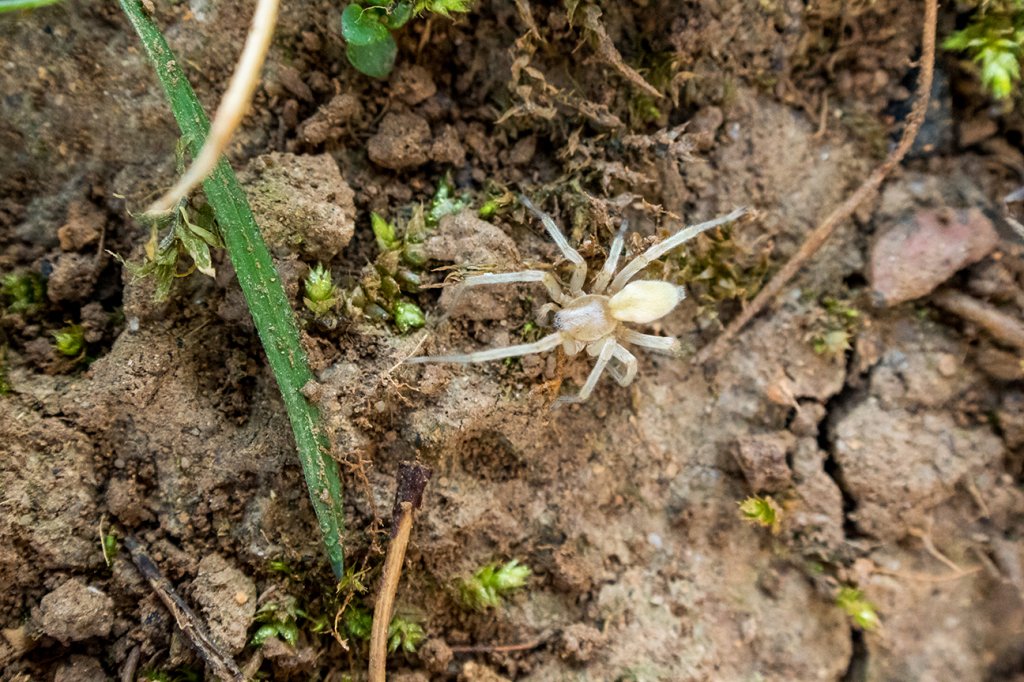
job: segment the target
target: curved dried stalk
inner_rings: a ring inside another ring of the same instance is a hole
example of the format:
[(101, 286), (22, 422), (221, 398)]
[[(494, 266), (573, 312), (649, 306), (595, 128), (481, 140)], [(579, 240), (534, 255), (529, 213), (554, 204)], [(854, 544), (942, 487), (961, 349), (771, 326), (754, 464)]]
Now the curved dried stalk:
[(275, 28), (280, 0), (258, 0), (252, 23), (243, 50), (228, 88), (217, 110), (204, 145), (191, 166), (172, 188), (152, 204), (146, 211), (151, 214), (162, 214), (171, 210), (212, 172), (245, 114), (256, 88)]

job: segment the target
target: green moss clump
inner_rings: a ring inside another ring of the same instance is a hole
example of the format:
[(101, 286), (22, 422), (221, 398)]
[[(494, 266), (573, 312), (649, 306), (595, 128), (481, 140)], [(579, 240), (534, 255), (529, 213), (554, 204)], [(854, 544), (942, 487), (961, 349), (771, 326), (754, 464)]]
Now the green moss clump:
[(862, 591), (851, 586), (842, 586), (836, 598), (836, 603), (859, 628), (866, 631), (876, 630), (881, 624), (881, 620), (874, 606), (865, 596)]
[(389, 624), (388, 633), (388, 653), (396, 653), (399, 649), (408, 654), (413, 654), (419, 645), (425, 638), (425, 632), (419, 624), (408, 618), (396, 615)]
[(1014, 86), (1021, 78), (1021, 60), (1024, 55), (1024, 3), (1019, 0), (995, 0), (980, 5), (966, 27), (949, 35), (943, 42), (944, 49), (962, 53), (978, 65), (980, 70), (979, 75), (983, 87), (995, 100), (1006, 100), (1014, 93)]
[(340, 300), (340, 293), (333, 282), (331, 272), (321, 264), (319, 264), (310, 270), (304, 282), (305, 295), (303, 299), (305, 307), (314, 315), (317, 320), (326, 320), (332, 317)]
[(85, 346), (84, 331), (80, 325), (70, 325), (58, 331), (53, 333), (54, 341), (54, 345), (58, 353), (66, 357), (80, 357), (84, 355)]
[(813, 348), (816, 353), (832, 359), (840, 359), (844, 357), (847, 351), (851, 350), (851, 339), (855, 336), (861, 321), (861, 313), (848, 300), (827, 297), (822, 300), (823, 314), (816, 324), (817, 329), (811, 339)]
[(35, 273), (22, 271), (5, 274), (0, 281), (0, 306), (8, 312), (18, 314), (31, 315), (37, 313), (42, 307), (45, 301), (45, 282), (41, 276)]
[(502, 564), (494, 563), (481, 567), (471, 578), (462, 580), (458, 586), (460, 598), (464, 605), (474, 610), (480, 611), (500, 606), (507, 595), (525, 586), (532, 572), (529, 567), (514, 560)]
[(456, 196), (449, 182), (442, 179), (435, 194), (426, 210), (421, 206), (415, 206), (403, 229), (377, 213), (371, 213), (371, 227), (379, 252), (373, 263), (363, 269), (359, 282), (344, 295), (345, 311), (349, 316), (366, 318), (372, 321), (393, 324), (396, 330), (403, 334), (424, 326), (426, 320), (423, 311), (410, 296), (420, 292), (423, 284), (423, 269), (427, 261), (423, 246), (426, 238), (443, 217), (463, 210), (468, 204), (467, 198)]
[(778, 532), (781, 521), (781, 509), (771, 496), (750, 496), (739, 503), (739, 510), (742, 519), (752, 524), (771, 529), (773, 533)]

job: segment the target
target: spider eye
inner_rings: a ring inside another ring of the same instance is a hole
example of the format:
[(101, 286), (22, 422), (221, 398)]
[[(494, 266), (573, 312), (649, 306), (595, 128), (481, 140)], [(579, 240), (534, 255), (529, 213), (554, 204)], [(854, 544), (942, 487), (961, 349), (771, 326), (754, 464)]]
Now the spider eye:
[(673, 310), (686, 294), (681, 287), (662, 281), (639, 280), (630, 283), (609, 299), (609, 306), (612, 317), (620, 321), (644, 324), (660, 319)]

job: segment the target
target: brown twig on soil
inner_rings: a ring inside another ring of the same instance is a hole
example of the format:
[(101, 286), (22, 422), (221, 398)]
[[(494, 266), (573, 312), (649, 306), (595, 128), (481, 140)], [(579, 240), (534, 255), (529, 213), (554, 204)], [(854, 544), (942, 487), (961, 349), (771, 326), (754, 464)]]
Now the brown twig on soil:
[(450, 646), (449, 648), (452, 652), (457, 654), (472, 653), (504, 653), (530, 650), (538, 647), (542, 645), (550, 639), (552, 633), (546, 632), (533, 639), (520, 643), (500, 645), (478, 645)]
[(162, 573), (135, 538), (129, 536), (124, 538), (124, 543), (130, 554), (134, 564), (172, 615), (186, 639), (203, 660), (212, 674), (219, 679), (231, 682), (244, 682), (244, 677), (234, 660), (226, 654), (214, 643), (202, 622), (180, 596), (176, 593), (172, 584)]
[(933, 521), (929, 518), (925, 529), (909, 528), (908, 533), (921, 541), (927, 553), (955, 573), (963, 574), (968, 573), (970, 569), (964, 569), (938, 549), (935, 545), (932, 538), (931, 529)]
[(927, 113), (933, 79), (935, 55), (935, 40), (937, 17), (937, 0), (925, 0), (925, 8), (922, 35), (922, 53), (915, 101), (902, 136), (899, 142), (886, 159), (846, 200), (835, 209), (809, 234), (797, 252), (713, 342), (695, 355), (695, 363), (703, 364), (718, 358), (732, 340), (750, 321), (767, 307), (807, 262), (822, 246), (840, 224), (847, 220), (866, 199), (877, 191), (884, 180), (902, 160), (911, 148)]
[(137, 644), (130, 652), (122, 669), (120, 676), (120, 682), (134, 682), (136, 673), (141, 656), (141, 648)]
[(375, 605), (371, 634), (369, 656), (369, 682), (385, 682), (388, 632), (405, 555), (411, 532), (414, 511), (420, 508), (425, 487), (432, 474), (432, 470), (417, 463), (404, 462), (399, 465), (395, 503), (393, 510), (392, 539), (387, 552), (380, 587)]
[(258, 84), (260, 75), (272, 38), (278, 15), (279, 0), (258, 0), (249, 32), (233, 76), (218, 108), (202, 148), (187, 171), (174, 186), (152, 204), (146, 211), (151, 214), (163, 214), (171, 210), (212, 172), (243, 118)]
[(976, 566), (968, 569), (964, 569), (944, 575), (936, 575), (918, 572), (904, 572), (890, 569), (876, 568), (872, 572), (878, 574), (915, 582), (926, 583), (940, 583), (957, 581), (971, 576), (981, 571), (982, 566)]
[(938, 306), (984, 329), (996, 340), (1020, 349), (1024, 349), (1024, 323), (986, 303), (978, 300), (969, 295), (947, 288), (933, 295), (932, 300)]

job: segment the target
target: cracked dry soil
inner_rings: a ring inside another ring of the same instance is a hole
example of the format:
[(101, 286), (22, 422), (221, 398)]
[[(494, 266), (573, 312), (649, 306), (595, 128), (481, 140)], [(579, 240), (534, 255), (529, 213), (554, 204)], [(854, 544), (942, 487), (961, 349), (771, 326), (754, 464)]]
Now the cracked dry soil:
[[(749, 326), (715, 367), (643, 353), (637, 382), (624, 389), (605, 379), (585, 405), (551, 410), (557, 392), (577, 390), (590, 368), (586, 359), (551, 355), (472, 366), (395, 367), (413, 352), (440, 353), (515, 343), (546, 297), (529, 285), (479, 290), (458, 300), (441, 286), (453, 265), (506, 269), (556, 256), (537, 224), (513, 205), (482, 221), (473, 210), (507, 188), (539, 197), (586, 256), (598, 263), (623, 215), (632, 223), (627, 248), (634, 253), (675, 226), (750, 205), (756, 218), (684, 248), (712, 269), (697, 272), (674, 255), (651, 276), (685, 277), (691, 297), (653, 331), (701, 348), (877, 162), (899, 127), (913, 81), (920, 13), (913, 3), (632, 0), (589, 7), (624, 60), (666, 94), (658, 101), (632, 83), (557, 2), (528, 6), (539, 40), (530, 39), (525, 3), (482, 2), (461, 20), (415, 20), (399, 37), (399, 66), (388, 81), (370, 81), (348, 68), (338, 27), (341, 5), (318, 1), (286, 3), (255, 104), (231, 150), (306, 332), (304, 336), (346, 486), (347, 557), (372, 591), (337, 596), (323, 557), (283, 408), (225, 255), (215, 255), (217, 276), (180, 278), (169, 302), (152, 302), (153, 283), (128, 276), (106, 251), (139, 260), (149, 232), (128, 215), (174, 178), (175, 127), (133, 35), (113, 3), (69, 3), (0, 19), (0, 147), (0, 270), (48, 277), (47, 298), (31, 311), (5, 309), (0, 325), (5, 394), (0, 400), (0, 674), (3, 680), (200, 679), (203, 667), (124, 550), (104, 558), (101, 534), (135, 535), (225, 652), (269, 679), (365, 679), (366, 643), (315, 632), (312, 619), (367, 606), (380, 570), (398, 462), (416, 457), (435, 470), (413, 532), (398, 598), (400, 612), (421, 624), (428, 638), (416, 653), (390, 657), (391, 680), (416, 680), (1012, 680), (1024, 678), (1024, 413), (1021, 350), (931, 304), (927, 292), (939, 284), (966, 292), (1019, 321), (1024, 305), (1020, 241), (999, 227), (963, 247), (977, 257), (927, 270), (926, 255), (896, 252), (897, 268), (915, 273), (914, 300), (883, 308), (871, 262), (890, 236), (949, 210), (986, 222), (1024, 164), (1019, 111), (993, 115), (967, 72), (943, 55), (927, 139), (873, 200), (838, 232), (771, 310)], [(329, 329), (303, 314), (301, 279), (319, 260), (349, 286), (377, 255), (368, 217), (373, 210), (403, 225), (447, 175), (471, 207), (442, 219), (424, 245), (426, 287), (412, 298), (428, 313), (426, 329), (402, 336), (386, 325), (347, 315)], [(245, 34), (251, 6), (236, 0), (155, 4), (155, 15), (209, 110), (216, 102)], [(513, 557), (534, 569), (529, 584), (498, 609), (477, 613), (461, 607), (454, 585), (481, 565)], [(303, 611), (296, 643), (249, 644), (261, 607), (296, 603)], [(881, 628), (861, 632), (835, 602), (843, 585), (857, 586), (881, 617)], [(754, 493), (772, 495), (782, 516), (776, 533), (741, 521), (737, 503)], [(87, 361), (56, 355), (50, 334), (70, 322), (83, 326)], [(836, 301), (859, 312), (854, 321), (836, 318)], [(944, 8), (940, 32), (955, 25), (954, 8)]]

